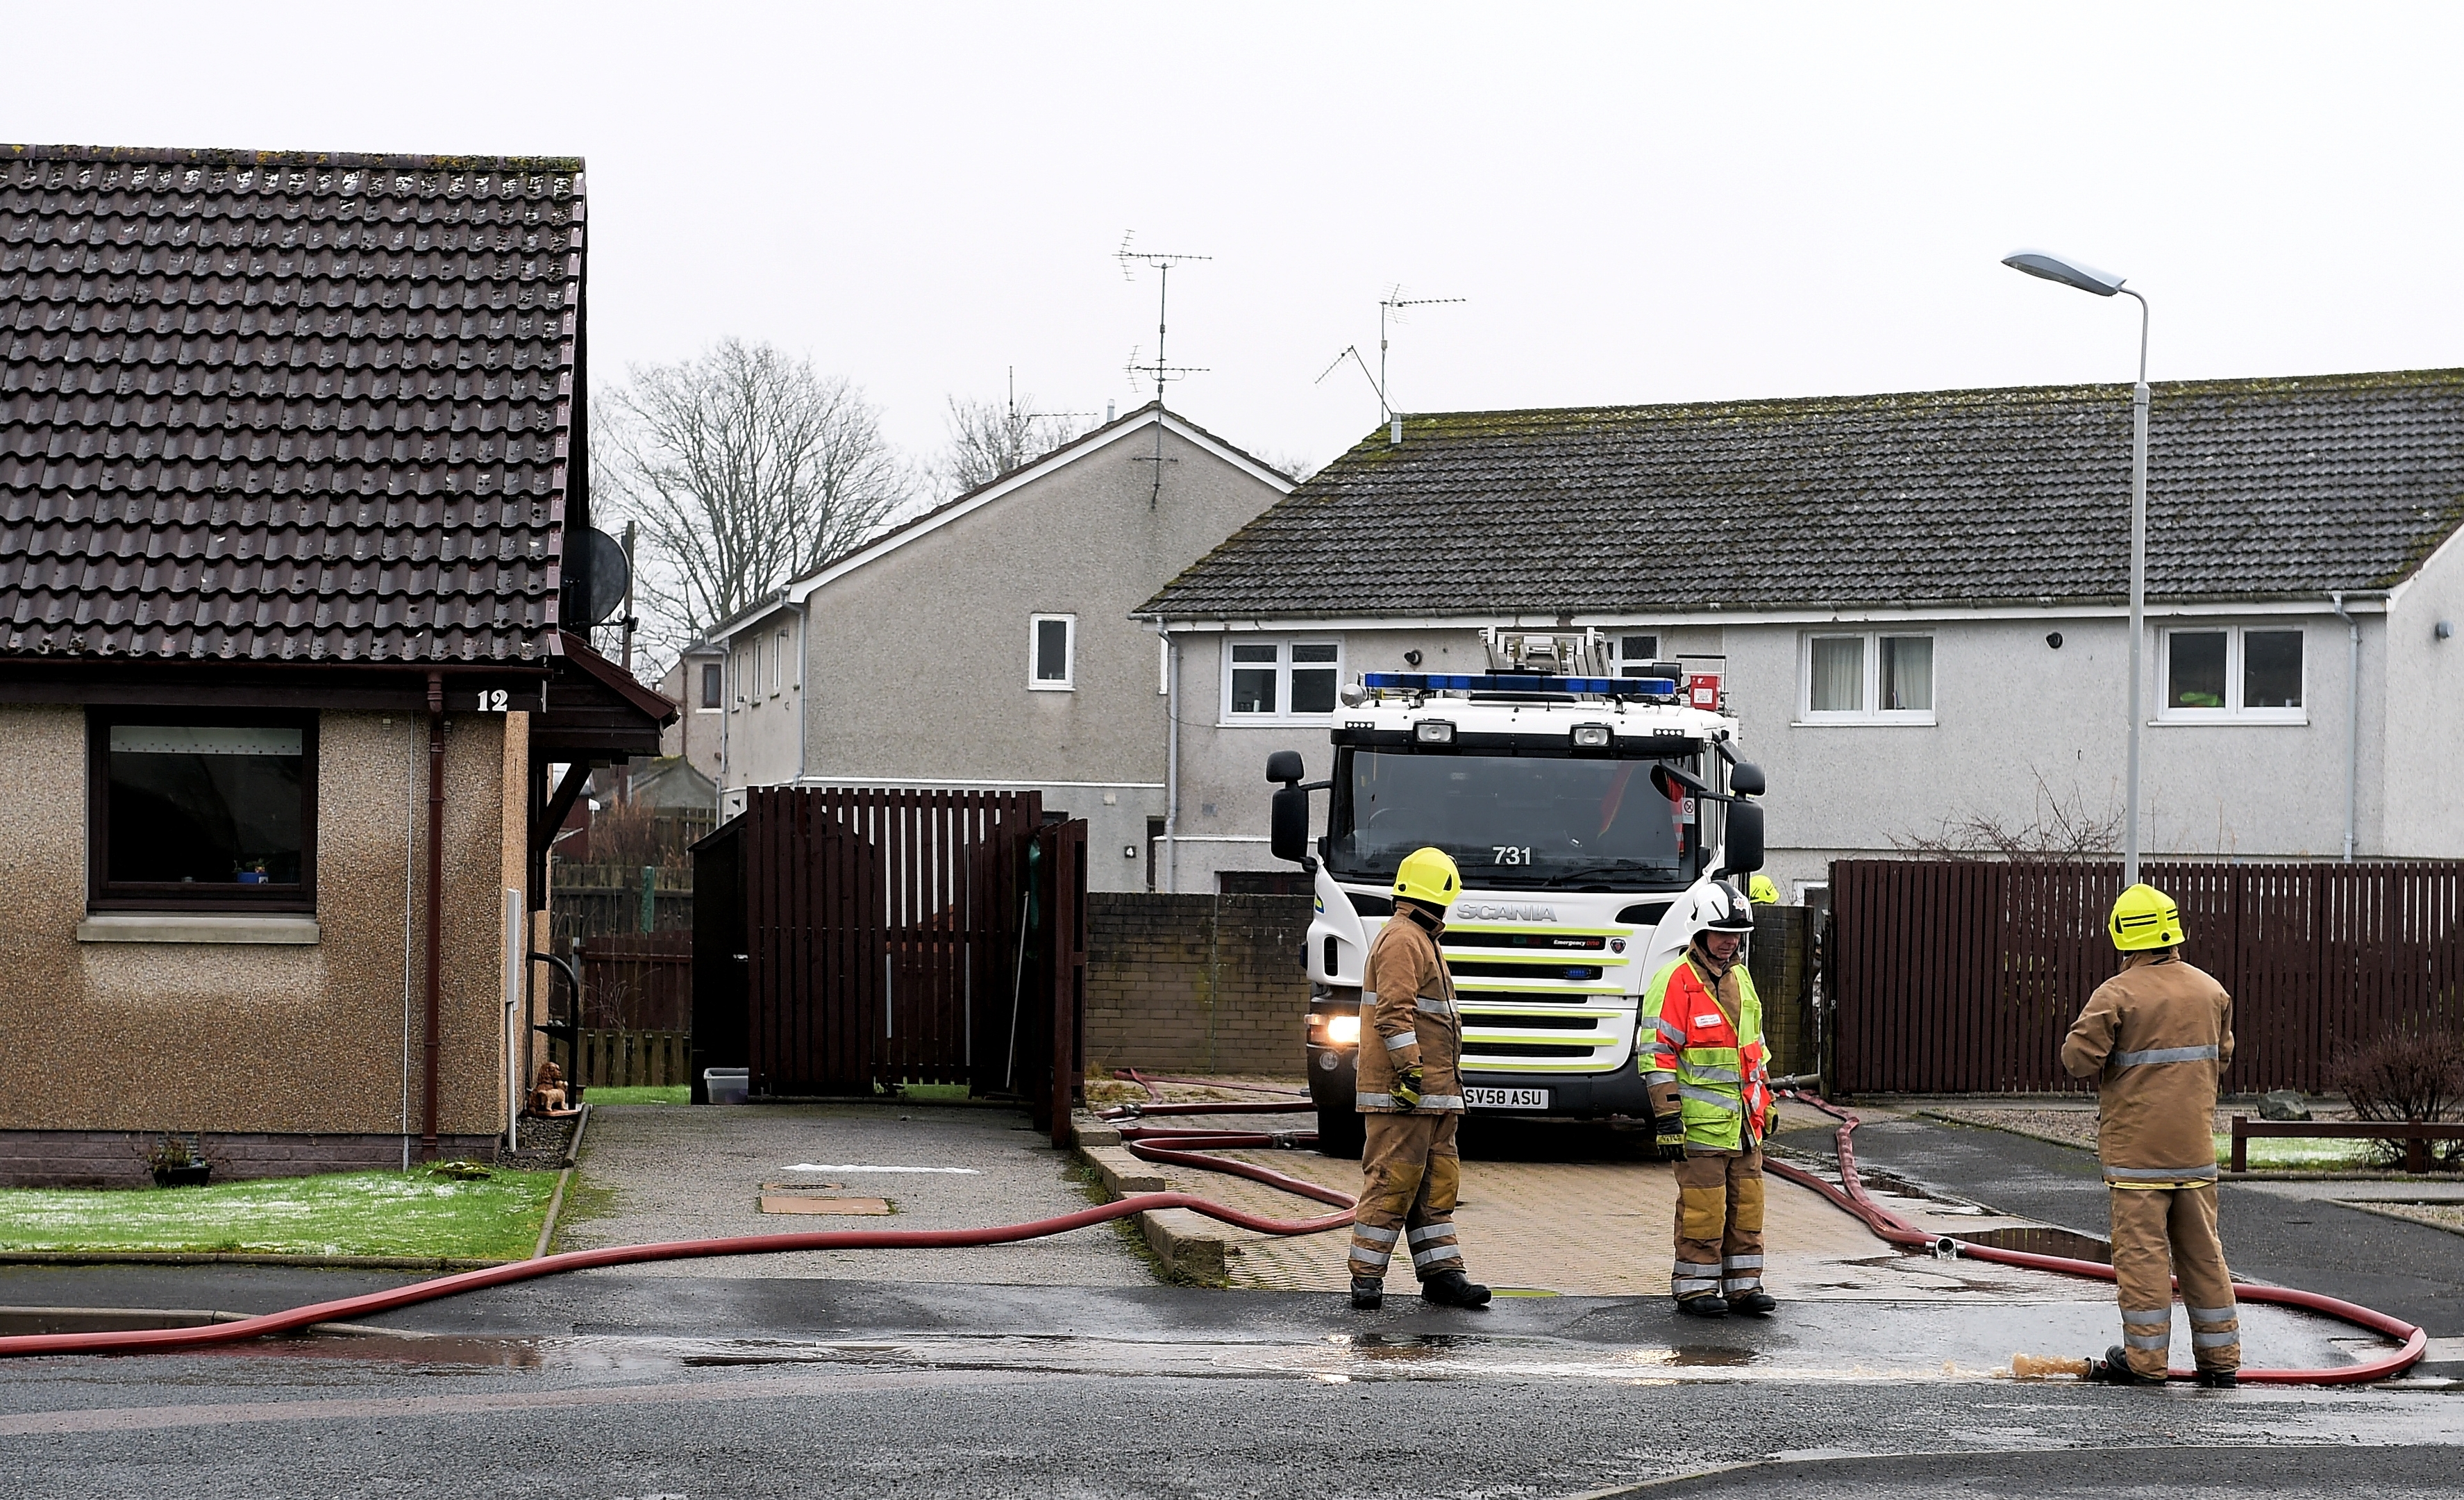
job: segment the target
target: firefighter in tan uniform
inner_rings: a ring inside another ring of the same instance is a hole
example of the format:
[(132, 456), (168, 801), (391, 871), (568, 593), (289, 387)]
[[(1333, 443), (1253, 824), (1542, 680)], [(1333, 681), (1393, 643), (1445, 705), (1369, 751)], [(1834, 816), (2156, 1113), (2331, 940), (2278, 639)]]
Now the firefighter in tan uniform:
[(1356, 1099), (1364, 1119), (1363, 1182), (1350, 1249), (1353, 1308), (1369, 1311), (1381, 1305), (1385, 1272), (1399, 1244), (1410, 1257), (1425, 1301), (1444, 1306), (1477, 1308), (1490, 1301), (1490, 1289), (1467, 1281), (1452, 1221), (1461, 1178), (1457, 1134), (1464, 1104), (1458, 1072), (1462, 1035), (1451, 977), (1437, 940), (1445, 913), (1461, 891), (1458, 868), (1442, 850), (1424, 847), (1402, 860), (1394, 887), (1396, 912), (1373, 942), (1364, 963)]
[(2071, 1075), (2100, 1079), (2099, 1152), (2110, 1196), (2111, 1240), (2124, 1341), (2091, 1365), (2091, 1378), (2115, 1383), (2161, 1385), (2167, 1377), (2173, 1279), (2178, 1278), (2189, 1316), (2198, 1384), (2233, 1388), (2240, 1361), (2236, 1298), (2218, 1235), (2213, 1120), (2219, 1079), (2233, 1055), (2230, 996), (2210, 975), (2179, 960), (2183, 931), (2175, 902), (2144, 883), (2123, 892), (2108, 919), (2110, 937), (2124, 958), (2123, 971), (2098, 988), (2064, 1040), (2060, 1058)]

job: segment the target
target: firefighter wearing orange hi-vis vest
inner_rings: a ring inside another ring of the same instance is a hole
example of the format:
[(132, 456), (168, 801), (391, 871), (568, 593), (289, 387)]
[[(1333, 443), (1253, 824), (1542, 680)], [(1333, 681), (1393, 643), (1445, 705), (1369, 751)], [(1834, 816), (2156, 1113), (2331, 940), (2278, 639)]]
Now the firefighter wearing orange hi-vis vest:
[(2220, 1388), (2235, 1387), (2240, 1358), (2236, 1299), (2217, 1231), (2216, 1168), (2212, 1128), (2219, 1080), (2233, 1056), (2230, 996), (2213, 978), (2178, 958), (2184, 935), (2177, 905), (2144, 882), (2123, 892), (2108, 917), (2108, 934), (2123, 960), (2123, 970), (2097, 989), (2064, 1040), (2060, 1059), (2071, 1075), (2100, 1079), (2099, 1153), (2110, 1198), (2112, 1253), (2124, 1340), (2091, 1364), (2090, 1378), (2120, 1384), (2162, 1385), (2167, 1378), (2174, 1280), (2178, 1279), (2189, 1324), (2197, 1384)]
[(1461, 1180), (1457, 1133), (1465, 1105), (1460, 1079), (1462, 1033), (1452, 979), (1437, 939), (1462, 885), (1456, 864), (1443, 850), (1423, 847), (1401, 860), (1394, 886), (1395, 913), (1370, 945), (1362, 979), (1356, 1107), (1364, 1116), (1363, 1186), (1357, 1204), (1349, 1256), (1353, 1308), (1366, 1311), (1380, 1307), (1385, 1272), (1398, 1248), (1408, 1255), (1425, 1301), (1443, 1306), (1477, 1309), (1491, 1300), (1490, 1289), (1468, 1281), (1452, 1221)]
[(1641, 1002), (1641, 1025), (1657, 1033), (1639, 1048), (1659, 1140), (1683, 1153), (1676, 1167), (1678, 1197), (1672, 1290), (1679, 1311), (1689, 1315), (1769, 1314), (1777, 1304), (1762, 1287), (1764, 1186), (1760, 1142), (1771, 1126), (1773, 1109), (1759, 998), (1744, 963), (1743, 945), (1754, 923), (1747, 897), (1727, 882), (1708, 882), (1688, 895), (1689, 947), (1653, 979)]

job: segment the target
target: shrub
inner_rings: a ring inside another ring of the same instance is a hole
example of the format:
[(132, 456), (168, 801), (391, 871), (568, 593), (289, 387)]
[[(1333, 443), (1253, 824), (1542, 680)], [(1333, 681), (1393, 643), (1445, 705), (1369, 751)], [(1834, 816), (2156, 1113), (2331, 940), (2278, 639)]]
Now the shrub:
[[(2346, 1095), (2357, 1118), (2367, 1121), (2405, 1122), (2464, 1119), (2464, 1035), (2449, 1031), (2394, 1032), (2343, 1053), (2333, 1070), (2333, 1081)], [(2464, 1141), (2430, 1142), (2433, 1164), (2449, 1171), (2464, 1165)], [(2370, 1142), (2372, 1156), (2381, 1165), (2401, 1166), (2406, 1149), (2402, 1141)]]

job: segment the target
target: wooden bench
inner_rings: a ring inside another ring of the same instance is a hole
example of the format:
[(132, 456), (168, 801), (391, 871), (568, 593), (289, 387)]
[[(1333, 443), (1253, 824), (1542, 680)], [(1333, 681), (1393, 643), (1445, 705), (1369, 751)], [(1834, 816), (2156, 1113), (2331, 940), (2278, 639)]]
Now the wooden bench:
[(2298, 1137), (2403, 1140), (2406, 1144), (2405, 1171), (2424, 1174), (2430, 1170), (2430, 1141), (2464, 1139), (2464, 1122), (2281, 1121), (2253, 1120), (2241, 1114), (2232, 1117), (2231, 1172), (2247, 1172), (2247, 1140), (2254, 1137)]

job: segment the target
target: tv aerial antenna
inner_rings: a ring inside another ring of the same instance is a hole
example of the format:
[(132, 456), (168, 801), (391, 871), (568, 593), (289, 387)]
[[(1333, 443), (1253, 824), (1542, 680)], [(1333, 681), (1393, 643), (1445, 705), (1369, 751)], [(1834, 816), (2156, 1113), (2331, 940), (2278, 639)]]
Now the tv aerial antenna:
[(1389, 399), (1391, 384), (1387, 369), (1391, 323), (1405, 321), (1405, 309), (1433, 305), (1463, 304), (1469, 299), (1464, 298), (1408, 298), (1399, 282), (1379, 301), (1380, 318), (1379, 344), (1380, 358), (1376, 386), (1390, 428), (1390, 447), (1401, 442), (1401, 419)]
[(1155, 465), (1150, 500), (1151, 510), (1158, 504), (1161, 479), (1168, 458), (1163, 454), (1161, 411), (1167, 382), (1208, 371), (1205, 367), (1173, 366), (1165, 361), (1169, 272), (1177, 265), (1212, 260), (1211, 255), (1152, 252), (1133, 248), (1134, 231), (1128, 231), (1115, 256), (1126, 280), (1134, 281), (1140, 265), (1158, 272), (1158, 318), (1156, 352), (1152, 362), (1141, 363), (1138, 349), (1133, 346), (1125, 372), (1137, 384), (1142, 376), (1154, 381), (1158, 414), (1153, 456), (1142, 460)]

